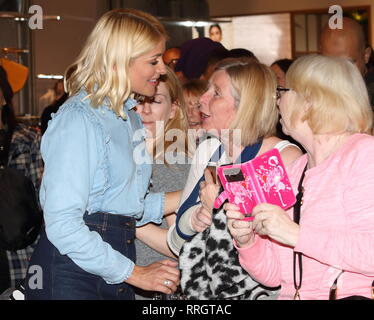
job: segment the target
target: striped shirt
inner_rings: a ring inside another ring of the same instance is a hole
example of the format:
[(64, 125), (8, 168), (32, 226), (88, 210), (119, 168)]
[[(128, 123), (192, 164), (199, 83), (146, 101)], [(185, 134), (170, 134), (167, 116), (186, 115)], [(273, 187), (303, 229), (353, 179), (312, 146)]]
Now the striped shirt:
[[(43, 163), (40, 151), (40, 141), (41, 137), (39, 133), (29, 128), (22, 124), (18, 124), (13, 134), (9, 152), (9, 156), (8, 167), (19, 170), (27, 177), (31, 180), (34, 185), (37, 194), (36, 195), (38, 199), (39, 190), (43, 171)], [(35, 243), (23, 249), (15, 251), (16, 252), (7, 251), (7, 255), (10, 275), (11, 287), (14, 287), (23, 280), (26, 275), (29, 260), (33, 252), (36, 241)]]

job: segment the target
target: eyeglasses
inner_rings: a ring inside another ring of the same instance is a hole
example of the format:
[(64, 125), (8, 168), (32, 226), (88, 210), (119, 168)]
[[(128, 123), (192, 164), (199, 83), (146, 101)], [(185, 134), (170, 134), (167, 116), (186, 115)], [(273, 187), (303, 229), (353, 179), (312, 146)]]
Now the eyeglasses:
[(287, 88), (280, 86), (279, 85), (276, 89), (276, 98), (277, 100), (281, 98), (282, 96), (282, 92), (286, 92), (292, 90), (291, 88)]

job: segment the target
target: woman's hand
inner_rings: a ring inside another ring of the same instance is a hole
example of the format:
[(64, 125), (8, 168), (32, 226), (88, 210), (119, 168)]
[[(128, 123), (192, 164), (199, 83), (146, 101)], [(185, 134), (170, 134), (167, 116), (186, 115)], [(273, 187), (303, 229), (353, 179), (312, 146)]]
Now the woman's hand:
[(191, 228), (197, 232), (202, 232), (210, 226), (212, 222), (212, 212), (205, 209), (203, 206), (200, 206), (192, 213), (191, 218)]
[(179, 271), (177, 268), (178, 262), (165, 259), (151, 264), (147, 266), (135, 266), (133, 271), (131, 275), (125, 282), (141, 289), (151, 291), (156, 291), (168, 294), (175, 292), (179, 283)]
[(204, 174), (205, 181), (202, 181), (200, 184), (199, 197), (202, 205), (206, 210), (211, 212), (212, 211), (214, 207), (214, 203), (218, 195), (220, 189), (219, 185), (215, 183), (212, 175), (209, 169), (205, 169)]
[(191, 214), (191, 225), (193, 229), (197, 232), (202, 232), (211, 225), (212, 221), (212, 212), (215, 200), (218, 195), (219, 189), (219, 185), (215, 184), (211, 172), (206, 168), (204, 172), (205, 181), (202, 181), (200, 184), (199, 196), (201, 201), (201, 206)]
[(284, 210), (278, 206), (264, 203), (256, 206), (253, 210), (252, 215), (254, 216), (253, 225), (254, 230), (260, 235), (265, 235), (276, 241), (281, 243), (292, 247), (296, 246), (298, 240), (299, 234), (299, 225), (292, 221), (285, 210)]
[(237, 244), (240, 248), (249, 247), (253, 243), (255, 239), (254, 237), (253, 224), (251, 221), (247, 221), (243, 220), (244, 216), (239, 210), (239, 207), (233, 204), (227, 203), (223, 207), (226, 213), (227, 219), (227, 225), (232, 237), (236, 240)]

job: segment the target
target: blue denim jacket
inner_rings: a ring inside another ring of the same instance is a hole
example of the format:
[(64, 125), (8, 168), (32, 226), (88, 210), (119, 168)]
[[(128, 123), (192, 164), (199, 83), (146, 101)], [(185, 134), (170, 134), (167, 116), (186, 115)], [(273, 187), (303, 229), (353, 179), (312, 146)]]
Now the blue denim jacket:
[[(125, 104), (124, 110), (127, 116), (126, 121), (119, 117), (104, 103), (98, 108), (92, 108), (83, 90), (65, 102), (51, 119), (42, 140), (41, 149), (45, 166), (40, 195), (41, 204), (43, 208), (47, 237), (62, 255), (66, 254), (79, 266), (86, 271), (100, 276), (109, 284), (120, 283), (127, 279), (133, 271), (134, 263), (114, 249), (95, 232), (90, 232), (83, 220), (84, 213), (105, 212), (135, 217), (139, 226), (151, 222), (160, 223), (163, 215), (164, 205), (164, 193), (147, 193), (151, 172), (150, 159), (145, 147), (145, 132), (139, 116), (132, 109), (137, 103), (131, 98)], [(138, 149), (142, 151), (143, 164), (136, 164), (133, 155)], [(137, 138), (133, 139), (136, 131)]]

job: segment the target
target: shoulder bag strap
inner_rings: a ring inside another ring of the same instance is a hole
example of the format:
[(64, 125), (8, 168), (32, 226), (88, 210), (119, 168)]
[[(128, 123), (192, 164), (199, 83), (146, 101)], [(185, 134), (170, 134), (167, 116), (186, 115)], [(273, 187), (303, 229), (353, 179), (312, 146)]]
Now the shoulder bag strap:
[[(301, 289), (302, 281), (302, 253), (293, 251), (293, 278), (295, 291), (294, 300), (298, 299), (299, 301), (300, 299), (300, 295), (299, 290)], [(306, 164), (301, 176), (298, 187), (298, 193), (296, 197), (296, 202), (294, 206), (293, 213), (293, 219), (295, 223), (299, 224), (300, 220), (300, 216), (304, 190), (302, 185), (304, 179), (308, 164)], [(296, 283), (296, 261), (298, 261), (299, 268), (299, 281), (300, 282)]]

